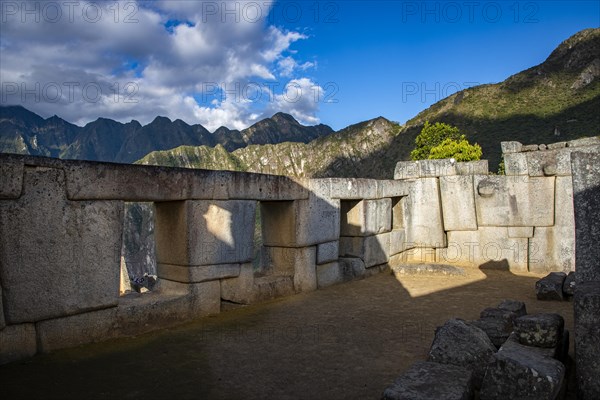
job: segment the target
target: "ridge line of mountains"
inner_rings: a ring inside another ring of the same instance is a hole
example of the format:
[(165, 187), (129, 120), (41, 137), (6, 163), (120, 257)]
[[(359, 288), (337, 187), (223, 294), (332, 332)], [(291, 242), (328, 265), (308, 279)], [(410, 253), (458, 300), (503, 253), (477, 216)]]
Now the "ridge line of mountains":
[(233, 170), (305, 177), (363, 177), (385, 179), (392, 178), (396, 161), (408, 159), (416, 136), (425, 122), (444, 122), (457, 126), (472, 143), (478, 143), (483, 148), (483, 158), (489, 159), (491, 171), (501, 160), (500, 141), (516, 140), (525, 144), (558, 142), (600, 134), (600, 28), (582, 30), (561, 43), (543, 63), (511, 76), (503, 82), (472, 87), (442, 99), (403, 125), (398, 124), (381, 117), (349, 126), (336, 132), (326, 125), (302, 126), (290, 115), (279, 113), (241, 131), (219, 128), (212, 134), (200, 125), (189, 125), (180, 120), (172, 121), (160, 116), (143, 128), (137, 121), (124, 124), (101, 118), (80, 128), (55, 116), (45, 120), (21, 107), (0, 107), (0, 152), (20, 153), (58, 157), (196, 168)]
[(179, 119), (172, 121), (168, 118), (159, 116), (143, 127), (136, 119), (124, 124), (107, 118), (100, 118), (81, 127), (70, 123), (55, 115), (45, 119), (21, 106), (0, 106), (0, 152), (36, 155), (68, 159), (79, 159), (126, 163), (133, 163), (152, 151), (169, 150), (183, 145), (196, 146), (221, 146), (228, 152), (251, 145), (273, 144), (289, 141), (308, 142), (319, 137), (332, 133), (333, 129), (327, 125), (303, 126), (289, 114), (279, 113), (262, 120), (243, 130), (231, 130), (223, 126), (211, 133), (200, 124), (190, 125)]

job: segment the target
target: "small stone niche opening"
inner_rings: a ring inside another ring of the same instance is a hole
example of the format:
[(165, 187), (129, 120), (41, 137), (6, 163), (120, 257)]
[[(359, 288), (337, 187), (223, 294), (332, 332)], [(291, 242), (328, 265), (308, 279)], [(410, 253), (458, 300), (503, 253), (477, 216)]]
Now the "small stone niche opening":
[(340, 200), (340, 236), (356, 236), (360, 235), (361, 227), (361, 216), (359, 208), (361, 200)]
[(132, 293), (146, 293), (152, 291), (155, 287), (157, 282), (156, 267), (156, 250), (154, 232), (154, 207), (152, 202), (126, 202), (124, 212), (123, 238), (120, 261), (120, 296)]
[(296, 209), (294, 201), (262, 201), (260, 205), (261, 234), (262, 246), (261, 244), (260, 267), (258, 270), (258, 276), (293, 276), (293, 268), (290, 268), (291, 262), (290, 258), (296, 239)]
[(392, 230), (405, 229), (404, 216), (404, 207), (405, 197), (392, 197), (392, 210), (391, 214), (392, 218)]

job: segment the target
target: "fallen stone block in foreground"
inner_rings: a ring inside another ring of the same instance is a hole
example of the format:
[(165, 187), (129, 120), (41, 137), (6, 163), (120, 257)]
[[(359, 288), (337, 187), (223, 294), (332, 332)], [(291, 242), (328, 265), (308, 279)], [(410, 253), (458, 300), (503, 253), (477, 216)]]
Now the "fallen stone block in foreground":
[(428, 361), (459, 366), (466, 368), (473, 372), (474, 384), (476, 388), (480, 387), (488, 363), (492, 361), (496, 348), (483, 330), (460, 319), (454, 319), (447, 321), (443, 326), (436, 328), (435, 337), (429, 352)]
[(523, 316), (527, 314), (526, 307), (525, 303), (524, 302), (508, 299), (507, 300), (503, 300), (498, 306), (497, 308), (515, 313), (517, 317)]
[(539, 354), (535, 351), (530, 351), (524, 346), (504, 346), (495, 356), (495, 360), (487, 369), (480, 393), (480, 400), (503, 400), (510, 399), (533, 400), (552, 400), (560, 398), (565, 375), (565, 366), (557, 360)]
[(487, 308), (481, 312), (479, 320), (472, 321), (471, 323), (484, 331), (488, 336), (497, 349), (508, 339), (513, 330), (513, 325), (514, 321), (517, 317), (515, 313), (498, 308)]
[(547, 348), (532, 346), (527, 346), (520, 343), (516, 334), (513, 332), (501, 347), (501, 349), (512, 347), (521, 351), (533, 351), (542, 356), (553, 358), (563, 363), (564, 364), (568, 355), (569, 347), (569, 338), (570, 334), (568, 330), (565, 329), (563, 333), (561, 342), (557, 344), (557, 346), (551, 348)]
[(514, 331), (520, 343), (526, 345), (531, 346), (551, 348), (556, 347), (562, 340), (562, 334), (564, 330), (564, 318), (558, 314), (550, 313), (541, 313), (537, 314), (527, 315), (516, 319), (514, 325)]
[(467, 400), (473, 398), (473, 388), (472, 373), (468, 369), (452, 365), (443, 364), (432, 362), (418, 362), (414, 364), (390, 386), (386, 388), (382, 396), (382, 400), (428, 400), (432, 399), (455, 400)]
[(563, 284), (567, 275), (563, 272), (553, 272), (545, 277), (537, 281), (535, 285), (536, 295), (538, 300), (556, 300), (563, 301)]

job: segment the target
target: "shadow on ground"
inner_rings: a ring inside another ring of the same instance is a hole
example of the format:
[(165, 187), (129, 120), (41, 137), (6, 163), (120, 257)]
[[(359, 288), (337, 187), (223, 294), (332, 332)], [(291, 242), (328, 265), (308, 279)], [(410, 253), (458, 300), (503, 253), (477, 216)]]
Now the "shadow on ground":
[(366, 279), (277, 300), (264, 304), (235, 310), (156, 333), (65, 350), (0, 367), (0, 390), (4, 399), (130, 399), (379, 399), (384, 388), (413, 363), (425, 359), (436, 327), (450, 318), (476, 319), (483, 308), (497, 305), (501, 300), (509, 298), (524, 301), (529, 312), (557, 312), (564, 316), (567, 328), (573, 331), (572, 304), (568, 302), (541, 302), (535, 298), (534, 283), (539, 277), (533, 274), (517, 275), (501, 269), (471, 268), (461, 277), (438, 275), (396, 277), (387, 273)]

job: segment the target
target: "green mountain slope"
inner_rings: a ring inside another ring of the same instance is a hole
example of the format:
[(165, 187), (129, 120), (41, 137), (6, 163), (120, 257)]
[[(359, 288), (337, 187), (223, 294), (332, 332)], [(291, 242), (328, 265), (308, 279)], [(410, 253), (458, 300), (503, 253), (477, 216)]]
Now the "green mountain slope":
[[(307, 144), (287, 142), (273, 145), (253, 145), (229, 153), (223, 148), (219, 146), (212, 148), (204, 146), (198, 147), (184, 146), (168, 151), (152, 152), (138, 162), (142, 164), (185, 167), (192, 168), (237, 170), (260, 173), (277, 174), (304, 177), (327, 176), (354, 176), (358, 170), (360, 175), (371, 173), (375, 175), (379, 174), (378, 170), (369, 171), (363, 167), (361, 154), (370, 154), (384, 149), (400, 131), (400, 126), (383, 118), (379, 118), (350, 126), (333, 134), (315, 140)], [(390, 165), (396, 160), (389, 160)]]
[(500, 141), (517, 140), (526, 144), (555, 142), (600, 134), (600, 29), (587, 29), (576, 34), (559, 45), (544, 63), (519, 73), (498, 84), (481, 85), (457, 93), (438, 102), (400, 127), (382, 117), (346, 128), (336, 133), (313, 141), (307, 144), (295, 143), (247, 147), (226, 155), (221, 148), (200, 148), (186, 147), (164, 152), (149, 153), (139, 163), (217, 169), (230, 169), (298, 176), (345, 176), (391, 178), (396, 161), (408, 159), (416, 136), (426, 120), (444, 122), (458, 126), (470, 141), (479, 143), (493, 171), (501, 159)]

